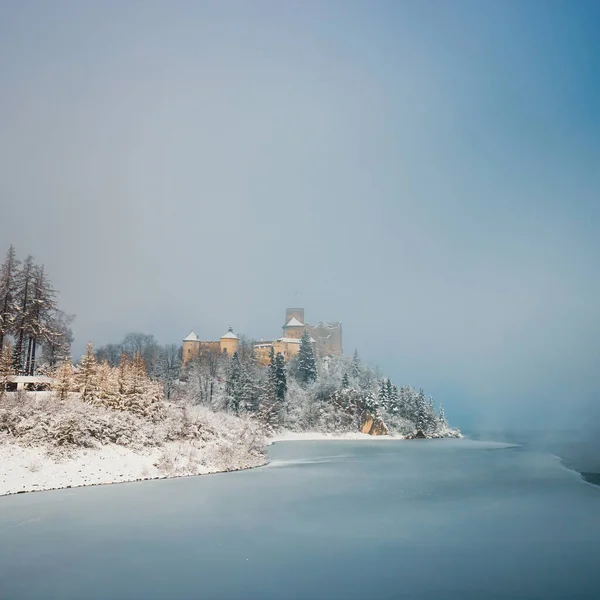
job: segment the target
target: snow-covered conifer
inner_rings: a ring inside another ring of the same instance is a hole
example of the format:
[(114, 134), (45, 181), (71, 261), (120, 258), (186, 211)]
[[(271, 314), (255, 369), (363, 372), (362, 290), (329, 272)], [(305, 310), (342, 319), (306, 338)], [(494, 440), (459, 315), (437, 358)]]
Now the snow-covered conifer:
[(15, 342), (13, 354), (13, 363), (15, 371), (20, 374), (24, 372), (25, 351), (26, 335), (31, 323), (32, 316), (31, 311), (35, 266), (33, 261), (33, 257), (29, 255), (24, 262), (21, 268), (15, 273), (15, 313), (13, 330), (15, 338)]
[(342, 378), (342, 389), (348, 389), (350, 386), (348, 374), (347, 372), (344, 372), (344, 374)]
[(83, 356), (80, 362), (78, 371), (75, 378), (75, 384), (81, 395), (82, 400), (87, 401), (94, 399), (98, 391), (98, 367), (95, 355), (94, 354), (92, 342), (88, 342), (86, 352)]
[(53, 390), (60, 401), (64, 401), (67, 399), (68, 395), (75, 387), (74, 380), (73, 369), (70, 361), (65, 360), (57, 367), (54, 373), (54, 381), (52, 387)]
[(7, 336), (11, 334), (14, 326), (15, 310), (16, 275), (19, 268), (19, 262), (16, 257), (14, 248), (11, 244), (8, 251), (4, 262), (0, 268), (0, 355), (2, 352)]
[(279, 352), (275, 355), (274, 364), (274, 368), (273, 372), (274, 382), (275, 399), (279, 402), (284, 402), (287, 390), (287, 381), (285, 363), (283, 355)]
[(10, 343), (6, 343), (0, 352), (0, 399), (5, 391), (10, 378), (14, 373), (12, 359), (12, 347)]
[(300, 347), (297, 356), (297, 376), (300, 382), (306, 384), (313, 382), (317, 379), (317, 373), (316, 362), (310, 336), (307, 331), (305, 331), (300, 342)]
[(357, 350), (355, 349), (352, 361), (352, 375), (355, 379), (359, 379), (361, 374), (361, 368), (359, 355)]
[(446, 427), (448, 426), (447, 421), (445, 415), (444, 408), (442, 403), (440, 403), (439, 412), (439, 421), (442, 427)]

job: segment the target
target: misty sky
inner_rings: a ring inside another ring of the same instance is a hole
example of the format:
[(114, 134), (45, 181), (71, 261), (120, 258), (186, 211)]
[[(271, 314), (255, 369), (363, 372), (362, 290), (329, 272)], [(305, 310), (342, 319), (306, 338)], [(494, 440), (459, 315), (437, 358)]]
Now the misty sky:
[(286, 306), (305, 306), (307, 321), (342, 320), (345, 348), (390, 374), (398, 384), (410, 383), (443, 400), (455, 425), (515, 426), (536, 415), (546, 422), (577, 421), (585, 403), (598, 403), (600, 315), (600, 3), (593, 1), (343, 1), (85, 2), (0, 0), (0, 252), (13, 242), (21, 258), (30, 253), (45, 264), (66, 312), (76, 313), (74, 353), (80, 354), (89, 339), (97, 345), (120, 340), (127, 331), (153, 332), (160, 342), (179, 342), (193, 327), (203, 339), (217, 339), (230, 325), (251, 337), (278, 337)]

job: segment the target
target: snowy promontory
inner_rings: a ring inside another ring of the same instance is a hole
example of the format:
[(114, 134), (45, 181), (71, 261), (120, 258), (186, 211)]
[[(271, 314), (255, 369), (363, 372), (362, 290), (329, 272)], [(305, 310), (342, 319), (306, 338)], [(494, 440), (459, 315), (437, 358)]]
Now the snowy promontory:
[(256, 467), (266, 463), (265, 438), (256, 422), (222, 413), (215, 413), (204, 407), (164, 404), (154, 418), (85, 403), (73, 393), (63, 400), (58, 400), (53, 393), (39, 392), (34, 394), (6, 393), (0, 402), (0, 495), (21, 492), (169, 477), (196, 475)]

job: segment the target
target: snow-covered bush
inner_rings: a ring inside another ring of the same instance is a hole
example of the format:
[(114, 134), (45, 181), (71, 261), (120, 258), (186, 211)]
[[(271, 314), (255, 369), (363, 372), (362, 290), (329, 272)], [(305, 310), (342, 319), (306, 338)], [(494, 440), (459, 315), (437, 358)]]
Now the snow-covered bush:
[[(53, 393), (6, 393), (0, 405), (0, 433), (7, 434), (21, 444), (28, 446), (42, 446), (62, 452), (84, 447), (98, 447), (110, 443), (138, 450), (165, 445), (171, 442), (188, 441), (195, 443), (199, 449), (207, 448), (202, 460), (212, 461), (216, 464), (226, 463), (225, 468), (233, 468), (241, 460), (249, 463), (264, 454), (265, 442), (258, 423), (226, 414), (217, 414), (204, 407), (182, 405), (163, 404), (160, 420), (127, 411), (116, 410), (84, 402), (77, 394), (72, 393), (61, 402)], [(219, 463), (220, 453), (226, 458)]]

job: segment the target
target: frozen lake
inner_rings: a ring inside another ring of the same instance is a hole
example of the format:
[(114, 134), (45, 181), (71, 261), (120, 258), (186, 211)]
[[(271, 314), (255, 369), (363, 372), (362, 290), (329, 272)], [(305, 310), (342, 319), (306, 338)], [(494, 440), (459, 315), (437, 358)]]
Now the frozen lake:
[(272, 465), (245, 472), (0, 497), (0, 599), (29, 599), (208, 599), (391, 599), (406, 598), (475, 599), (500, 598), (521, 599), (598, 598), (597, 574), (600, 554), (600, 488), (584, 483), (577, 473), (565, 469), (554, 456), (499, 444), (463, 440), (403, 441), (283, 442), (271, 447)]

